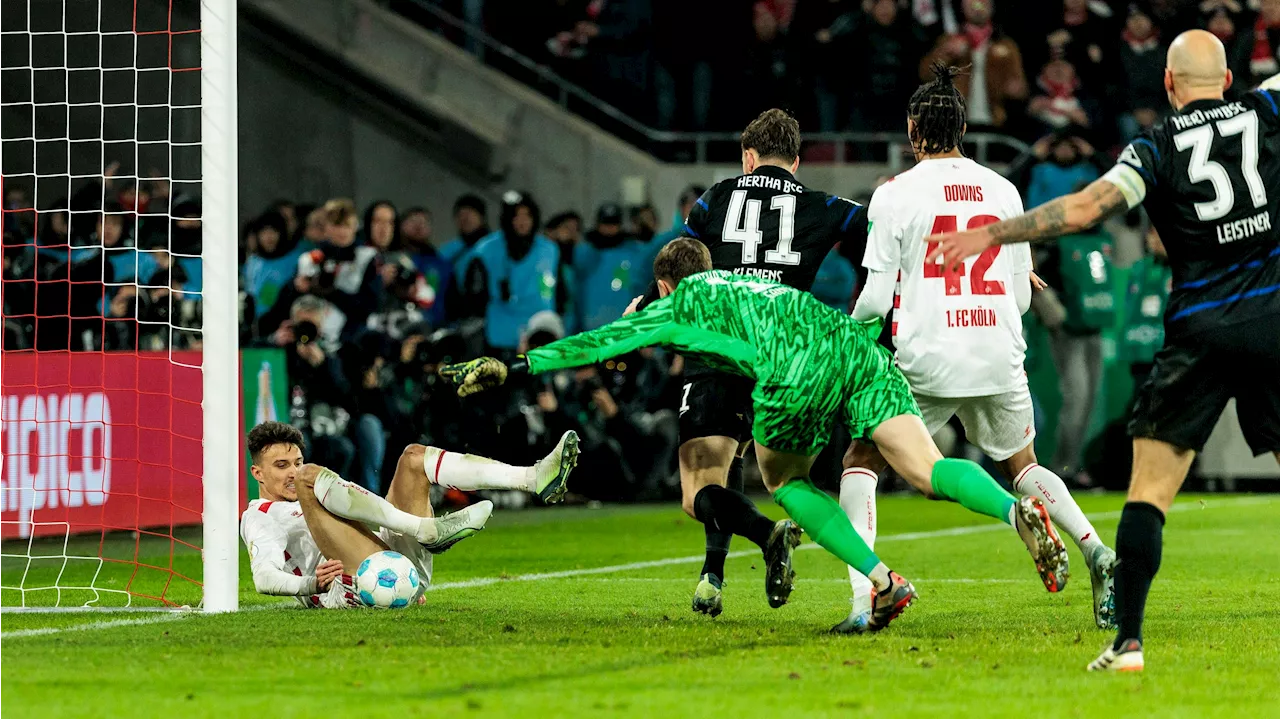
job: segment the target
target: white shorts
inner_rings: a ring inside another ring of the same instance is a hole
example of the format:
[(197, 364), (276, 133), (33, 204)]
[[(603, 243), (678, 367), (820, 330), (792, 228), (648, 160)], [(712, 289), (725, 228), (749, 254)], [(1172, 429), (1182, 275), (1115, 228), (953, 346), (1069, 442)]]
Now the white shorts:
[[(386, 544), (391, 551), (397, 552), (410, 559), (418, 570), (423, 592), (431, 584), (433, 561), (433, 555), (413, 537), (383, 527), (375, 535)], [(318, 606), (331, 609), (360, 608), (367, 607), (359, 599), (354, 576), (343, 573), (338, 580), (333, 581), (327, 591), (318, 596)], [(423, 598), (420, 594), (419, 604)]]
[(928, 431), (933, 435), (945, 425), (953, 415), (959, 417), (964, 427), (967, 439), (995, 461), (1006, 460), (1030, 444), (1036, 437), (1032, 399), (1027, 386), (997, 395), (963, 398), (945, 398), (914, 394)]

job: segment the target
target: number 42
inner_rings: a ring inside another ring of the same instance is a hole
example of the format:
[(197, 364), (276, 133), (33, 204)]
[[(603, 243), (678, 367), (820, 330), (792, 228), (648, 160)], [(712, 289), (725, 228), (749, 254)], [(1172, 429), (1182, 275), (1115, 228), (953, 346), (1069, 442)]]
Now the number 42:
[[(983, 251), (974, 262), (970, 276), (970, 292), (975, 295), (1004, 295), (1006, 291), (1003, 282), (985, 280), (985, 274), (994, 262), (1001, 249), (1000, 244)], [(931, 263), (926, 260), (923, 267), (923, 276), (927, 278), (944, 278), (946, 295), (961, 295), (961, 279), (966, 272), (963, 264), (953, 271), (945, 270), (940, 262)], [(936, 216), (930, 234), (948, 233), (958, 231), (957, 216)], [(998, 222), (1000, 218), (990, 215), (976, 215), (967, 222), (966, 230), (972, 230)], [(938, 247), (939, 242), (928, 242), (925, 254), (926, 258)]]

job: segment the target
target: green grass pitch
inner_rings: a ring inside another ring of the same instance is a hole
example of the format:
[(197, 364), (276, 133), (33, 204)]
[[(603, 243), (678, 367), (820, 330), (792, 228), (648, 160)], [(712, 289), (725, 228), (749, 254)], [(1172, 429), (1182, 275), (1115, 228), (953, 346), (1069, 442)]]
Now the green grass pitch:
[[(906, 496), (881, 499), (879, 552), (889, 565), (915, 581), (922, 597), (888, 630), (872, 637), (835, 637), (824, 632), (848, 612), (847, 572), (834, 558), (812, 547), (796, 555), (799, 582), (789, 605), (769, 610), (757, 551), (728, 561), (725, 613), (715, 621), (688, 610), (699, 562), (702, 528), (672, 506), (549, 509), (495, 515), (487, 530), (438, 558), (427, 604), (401, 611), (306, 611), (253, 593), (245, 559), (241, 564), (241, 613), (221, 616), (106, 613), (3, 615), (2, 711), (5, 717), (238, 717), (637, 716), (686, 717), (926, 716), (931, 717), (1280, 716), (1280, 497), (1184, 496), (1166, 526), (1163, 565), (1148, 608), (1146, 674), (1092, 676), (1083, 669), (1110, 637), (1092, 626), (1088, 572), (1072, 546), (1072, 582), (1063, 594), (1047, 595), (1014, 531), (949, 505)], [(1081, 497), (1102, 536), (1113, 539), (1122, 496)], [(168, 555), (168, 543), (143, 541), (142, 556), (156, 563)], [(28, 585), (51, 581), (55, 568), (36, 564), (27, 575)], [(179, 553), (174, 566), (198, 577), (198, 555)], [(22, 564), (5, 560), (4, 585), (21, 582)], [(17, 593), (5, 592), (4, 605), (14, 605)], [(132, 552), (132, 539), (112, 549)]]

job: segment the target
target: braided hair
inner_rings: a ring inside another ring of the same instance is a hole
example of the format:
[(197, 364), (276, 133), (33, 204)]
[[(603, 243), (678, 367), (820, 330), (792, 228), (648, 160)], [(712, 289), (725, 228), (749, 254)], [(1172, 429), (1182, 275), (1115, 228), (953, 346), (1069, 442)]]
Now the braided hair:
[(941, 62), (934, 62), (931, 68), (936, 79), (919, 87), (911, 97), (908, 112), (914, 126), (909, 138), (918, 152), (927, 155), (941, 154), (960, 147), (966, 125), (966, 104), (964, 98), (954, 84), (954, 78), (961, 73), (960, 69)]

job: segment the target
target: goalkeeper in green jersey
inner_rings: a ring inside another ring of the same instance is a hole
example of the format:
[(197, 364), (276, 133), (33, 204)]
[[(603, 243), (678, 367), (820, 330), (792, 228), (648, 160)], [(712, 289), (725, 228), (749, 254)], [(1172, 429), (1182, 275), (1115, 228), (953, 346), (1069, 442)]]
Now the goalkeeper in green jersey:
[(927, 496), (955, 501), (972, 510), (1015, 526), (1041, 572), (1067, 573), (1067, 554), (1039, 498), (1014, 499), (974, 462), (943, 458), (925, 428), (909, 388), (888, 351), (874, 342), (874, 332), (808, 294), (790, 287), (710, 269), (712, 263), (706, 246), (686, 237), (667, 244), (653, 264), (662, 299), (609, 325), (548, 344), (517, 359), (510, 367), (491, 357), (440, 368), (441, 375), (456, 383), (460, 397), (503, 384), (511, 373), (539, 373), (589, 365), (648, 346), (661, 345), (706, 363), (716, 369), (755, 379), (753, 436), (764, 484), (794, 521), (771, 522), (742, 494), (715, 484), (701, 489), (694, 505), (697, 520), (752, 540), (765, 551), (766, 591), (771, 606), (782, 606), (792, 589), (791, 555), (802, 528), (820, 545), (870, 579), (876, 589), (869, 629), (882, 629), (916, 597), (912, 584), (888, 569), (860, 537), (837, 502), (808, 480), (810, 468), (830, 435), (833, 421), (844, 421), (854, 438), (871, 438), (892, 467)]

